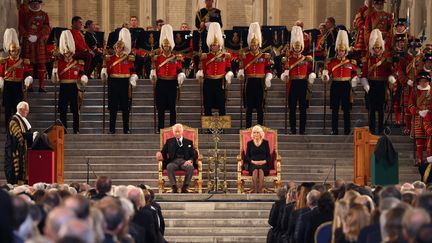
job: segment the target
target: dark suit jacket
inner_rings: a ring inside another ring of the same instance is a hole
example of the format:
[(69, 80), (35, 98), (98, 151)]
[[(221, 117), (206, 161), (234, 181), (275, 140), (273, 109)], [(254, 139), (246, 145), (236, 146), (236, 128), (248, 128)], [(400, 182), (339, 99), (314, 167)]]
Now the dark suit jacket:
[(314, 242), (314, 238), (316, 229), (323, 223), (328, 221), (332, 221), (333, 219), (333, 210), (331, 210), (321, 211), (318, 207), (317, 210), (313, 210), (311, 211), (310, 222), (307, 226), (305, 234), (305, 242)]
[(380, 243), (381, 242), (381, 238), (380, 225), (376, 223), (365, 227), (360, 231), (359, 235), (358, 242), (376, 243)]
[[(161, 152), (164, 160), (163, 163), (163, 167), (166, 168), (166, 165), (171, 162), (176, 158), (176, 152), (178, 148), (178, 146), (177, 141), (175, 137), (168, 139), (164, 145)], [(187, 162), (187, 160), (192, 160), (195, 168), (196, 168), (196, 164), (197, 154), (196, 150), (194, 149), (193, 142), (190, 140), (183, 137), (182, 144), (183, 144), (184, 152), (184, 158)]]
[(295, 242), (303, 242), (305, 237), (306, 229), (308, 225), (310, 222), (310, 218), (314, 210), (318, 210), (316, 206), (315, 208), (311, 210), (312, 209), (308, 208), (298, 217), (294, 233), (294, 236)]

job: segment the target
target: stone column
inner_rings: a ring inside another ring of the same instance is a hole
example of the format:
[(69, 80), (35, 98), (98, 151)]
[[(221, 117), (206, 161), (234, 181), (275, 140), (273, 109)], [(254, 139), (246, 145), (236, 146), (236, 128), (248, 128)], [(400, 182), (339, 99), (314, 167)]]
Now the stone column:
[(102, 1), (101, 5), (102, 13), (102, 21), (101, 25), (102, 31), (106, 32), (106, 38), (108, 38), (108, 34), (112, 31), (110, 28), (110, 1), (105, 1), (107, 0), (103, 1)]
[[(159, 0), (157, 4), (157, 14), (155, 19), (162, 19), (166, 21), (167, 17), (167, 7), (168, 1), (166, 0)], [(151, 25), (154, 25), (154, 23), (151, 23)]]
[(71, 26), (71, 22), (73, 15), (73, 0), (65, 0), (64, 5), (63, 13), (65, 17), (64, 16), (63, 25), (67, 27), (65, 28), (70, 28)]
[[(227, 13), (228, 5), (228, 1), (227, 1), (221, 0), (223, 1), (219, 1), (215, 2), (218, 4), (215, 7), (221, 10), (222, 19), (223, 29), (227, 29), (225, 27), (227, 23), (228, 19)], [(195, 12), (193, 15), (193, 24), (195, 24)]]
[[(261, 26), (263, 23), (263, 9), (264, 5), (263, 4), (263, 0), (255, 0), (253, 1), (252, 12), (252, 21), (250, 22), (259, 22)], [(251, 23), (247, 23), (246, 25), (250, 24)]]
[(280, 15), (281, 1), (279, 0), (273, 0), (271, 1), (267, 1), (267, 25), (281, 25)]
[(139, 0), (139, 17), (138, 15), (140, 26), (143, 27), (144, 29), (148, 26), (150, 26), (152, 25), (151, 21), (151, 17), (152, 1), (150, 0)]

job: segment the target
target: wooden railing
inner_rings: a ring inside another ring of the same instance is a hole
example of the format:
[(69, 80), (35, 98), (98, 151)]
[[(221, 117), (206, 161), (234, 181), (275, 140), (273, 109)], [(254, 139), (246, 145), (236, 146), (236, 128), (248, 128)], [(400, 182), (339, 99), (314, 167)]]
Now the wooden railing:
[(354, 174), (353, 183), (360, 185), (366, 185), (370, 184), (371, 178), (371, 156), (375, 149), (379, 136), (372, 135), (369, 131), (369, 127), (363, 127), (361, 128), (355, 128), (354, 133)]

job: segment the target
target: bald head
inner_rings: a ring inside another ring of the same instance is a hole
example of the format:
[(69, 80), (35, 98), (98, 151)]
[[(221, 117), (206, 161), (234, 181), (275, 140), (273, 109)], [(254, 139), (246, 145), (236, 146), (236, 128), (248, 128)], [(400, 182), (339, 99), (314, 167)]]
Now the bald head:
[(65, 207), (61, 206), (62, 207), (57, 207), (52, 210), (48, 215), (46, 220), (46, 224), (44, 230), (45, 236), (54, 241), (56, 241), (59, 237), (58, 233), (59, 233), (61, 226), (73, 219), (76, 219), (75, 213), (71, 210)]

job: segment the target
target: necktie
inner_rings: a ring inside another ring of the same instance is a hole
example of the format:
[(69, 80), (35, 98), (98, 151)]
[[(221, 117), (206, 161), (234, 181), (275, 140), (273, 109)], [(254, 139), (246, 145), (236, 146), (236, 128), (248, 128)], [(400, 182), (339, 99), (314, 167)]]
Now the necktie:
[(178, 137), (177, 139), (177, 143), (179, 147), (182, 147), (182, 142)]

